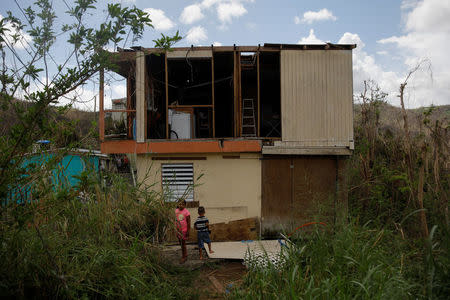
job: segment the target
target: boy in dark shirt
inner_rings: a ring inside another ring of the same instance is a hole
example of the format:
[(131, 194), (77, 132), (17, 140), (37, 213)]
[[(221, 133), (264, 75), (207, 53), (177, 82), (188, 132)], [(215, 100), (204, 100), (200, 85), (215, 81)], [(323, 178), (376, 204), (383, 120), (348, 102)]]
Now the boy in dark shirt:
[(202, 250), (203, 248), (204, 250), (204, 243), (208, 243), (209, 253), (214, 253), (211, 248), (211, 243), (209, 233), (210, 233), (209, 228), (209, 221), (205, 215), (205, 209), (202, 205), (198, 209), (198, 212), (199, 216), (197, 219), (194, 224), (194, 227), (197, 231), (198, 242), (199, 252), (199, 256), (201, 260), (203, 259)]

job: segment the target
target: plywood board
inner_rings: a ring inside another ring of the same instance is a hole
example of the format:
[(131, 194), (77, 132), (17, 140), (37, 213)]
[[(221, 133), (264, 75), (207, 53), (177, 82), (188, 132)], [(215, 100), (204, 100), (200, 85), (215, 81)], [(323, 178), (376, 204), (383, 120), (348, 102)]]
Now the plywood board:
[(261, 208), (262, 222), (262, 231), (269, 230), (276, 224), (281, 224), (283, 220), (286, 221), (288, 216), (291, 211), (292, 202), (291, 199), (292, 189), (291, 158), (266, 158), (262, 160), (262, 204)]
[(231, 221), (227, 223), (222, 223), (210, 224), (211, 234), (211, 239), (214, 241), (231, 241), (250, 240), (257, 239), (259, 235), (258, 233), (259, 223), (257, 218), (248, 218), (239, 220)]
[(205, 247), (208, 255), (210, 258), (227, 259), (233, 259), (244, 260), (245, 255), (248, 250), (256, 255), (268, 253), (266, 255), (278, 255), (281, 251), (281, 246), (278, 240), (267, 240), (257, 241), (250, 240), (252, 241), (226, 242), (212, 242), (211, 246), (214, 253), (209, 253), (208, 247)]
[[(320, 221), (329, 224), (334, 223), (336, 199), (338, 188), (338, 166), (336, 157), (314, 156), (305, 156), (303, 157), (269, 158), (264, 158), (262, 162), (262, 235), (267, 237), (280, 232), (290, 230), (311, 221)], [(342, 199), (343, 205), (347, 202)]]
[[(210, 224), (211, 235), (210, 235), (211, 241), (231, 241), (252, 240), (256, 240), (259, 236), (259, 223), (258, 218), (248, 218), (227, 222), (229, 223), (220, 223)], [(195, 220), (194, 218), (191, 222), (192, 229), (191, 227), (190, 235), (188, 241), (190, 243), (197, 243), (197, 233), (193, 226)], [(165, 240), (172, 242), (176, 242), (177, 238), (174, 230), (168, 230)]]

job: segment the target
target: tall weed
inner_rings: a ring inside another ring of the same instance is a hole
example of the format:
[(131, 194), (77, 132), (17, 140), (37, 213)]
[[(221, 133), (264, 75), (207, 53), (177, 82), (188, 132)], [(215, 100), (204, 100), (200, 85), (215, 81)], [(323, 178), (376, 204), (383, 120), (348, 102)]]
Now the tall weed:
[(296, 240), (293, 246), (287, 250), (287, 262), (282, 270), (273, 267), (249, 272), (242, 286), (233, 291), (232, 298), (239, 299), (309, 299), (313, 298), (324, 299), (397, 299), (414, 298), (414, 294), (418, 287), (414, 282), (405, 277), (403, 271), (405, 258), (408, 254), (406, 243), (393, 233), (387, 230), (373, 231), (367, 226), (360, 226), (351, 223), (333, 232), (315, 231), (305, 238)]
[(26, 298), (156, 298), (164, 299), (179, 297), (184, 293), (178, 286), (175, 277), (170, 273), (171, 269), (160, 258), (154, 244), (150, 243), (156, 234), (155, 229), (170, 226), (168, 211), (172, 209), (162, 199), (141, 189), (129, 185), (119, 177), (113, 176), (108, 179), (109, 183), (106, 187), (95, 173), (87, 172), (81, 175), (78, 189), (48, 189), (48, 194), (41, 194), (38, 201), (21, 205), (11, 204), (1, 207), (0, 240), (0, 294), (4, 296)]

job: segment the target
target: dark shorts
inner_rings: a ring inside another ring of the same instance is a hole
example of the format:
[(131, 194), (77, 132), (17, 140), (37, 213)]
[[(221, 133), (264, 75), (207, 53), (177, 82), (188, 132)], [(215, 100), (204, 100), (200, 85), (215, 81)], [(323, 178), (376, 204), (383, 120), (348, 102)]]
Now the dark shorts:
[(198, 241), (198, 245), (199, 249), (205, 249), (204, 247), (204, 243), (208, 243), (207, 244), (211, 243), (210, 239), (209, 232), (205, 231), (198, 231), (197, 233)]

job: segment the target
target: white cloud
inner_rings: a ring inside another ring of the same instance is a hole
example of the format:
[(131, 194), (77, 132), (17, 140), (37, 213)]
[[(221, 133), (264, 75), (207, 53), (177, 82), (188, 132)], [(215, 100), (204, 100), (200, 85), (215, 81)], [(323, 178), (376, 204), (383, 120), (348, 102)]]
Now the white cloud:
[(222, 43), (215, 41), (214, 43), (213, 41), (213, 46), (217, 46), (215, 47), (219, 46), (222, 46)]
[(364, 80), (374, 80), (379, 85), (381, 89), (389, 94), (388, 101), (398, 105), (398, 98), (396, 97), (398, 89), (400, 83), (400, 79), (396, 73), (391, 71), (385, 71), (381, 66), (377, 64), (373, 56), (364, 51), (365, 45), (357, 34), (345, 32), (338, 42), (339, 44), (357, 44), (357, 47), (353, 51), (353, 73), (354, 93), (359, 94), (363, 89), (363, 84)]
[(185, 7), (180, 17), (180, 21), (185, 24), (192, 24), (204, 18), (208, 11), (215, 11), (215, 12), (220, 23), (219, 29), (224, 30), (228, 28), (227, 24), (231, 24), (233, 20), (243, 16), (243, 15), (247, 14), (247, 10), (243, 4), (250, 3), (254, 3), (256, 0), (204, 0), (202, 1)]
[[(8, 44), (13, 46), (16, 49), (24, 49), (29, 47), (29, 44), (32, 40), (31, 36), (27, 33), (22, 30), (18, 30), (10, 23), (12, 22), (7, 22), (4, 24), (4, 28), (8, 30), (4, 32), (4, 38), (8, 43)], [(12, 45), (13, 41), (12, 35), (14, 35), (17, 33), (21, 37), (16, 43)], [(1, 19), (2, 21), (3, 17), (0, 13), (0, 21)]]
[(450, 45), (450, 1), (432, 0), (426, 0), (413, 2), (404, 0), (402, 4), (404, 21), (404, 35), (394, 36), (379, 40), (378, 43), (388, 46), (395, 45), (396, 54), (401, 56), (407, 68), (411, 69), (422, 59), (426, 58), (431, 61), (433, 77), (432, 80), (430, 74), (426, 68), (417, 72), (408, 85), (408, 90), (411, 91), (410, 98), (410, 106), (414, 107), (433, 104), (437, 105), (450, 104), (450, 61), (448, 58), (448, 49)]
[(301, 19), (297, 16), (295, 16), (294, 19), (294, 23), (297, 25), (301, 23)]
[(200, 5), (198, 4), (194, 4), (185, 7), (180, 17), (180, 21), (185, 24), (191, 24), (200, 20), (205, 17), (204, 16), (203, 12), (202, 14), (202, 9)]
[(388, 55), (388, 52), (386, 51), (379, 51), (375, 52), (379, 55), (385, 56), (383, 55)]
[(195, 26), (189, 30), (185, 37), (188, 42), (193, 44), (197, 44), (201, 41), (207, 40), (208, 37), (207, 36), (206, 30), (204, 27), (200, 26)]
[(231, 23), (232, 19), (240, 17), (247, 13), (247, 11), (245, 7), (239, 2), (229, 2), (225, 3), (222, 3), (218, 4), (216, 9), (217, 11), (217, 15), (219, 19), (223, 24), (227, 23)]
[(314, 29), (310, 29), (310, 32), (308, 37), (304, 37), (299, 40), (298, 43), (299, 44), (324, 44), (325, 42), (317, 38), (314, 33)]
[(308, 24), (312, 24), (313, 22), (320, 21), (325, 21), (327, 20), (336, 21), (337, 19), (333, 14), (332, 12), (325, 8), (322, 9), (318, 11), (308, 11), (303, 14), (303, 17), (301, 21)]
[(147, 12), (150, 16), (150, 18), (155, 29), (159, 31), (164, 31), (172, 29), (175, 25), (175, 23), (168, 18), (163, 10), (152, 8), (145, 8), (144, 11)]
[(201, 3), (202, 7), (209, 8), (220, 2), (222, 2), (222, 0), (203, 0)]

